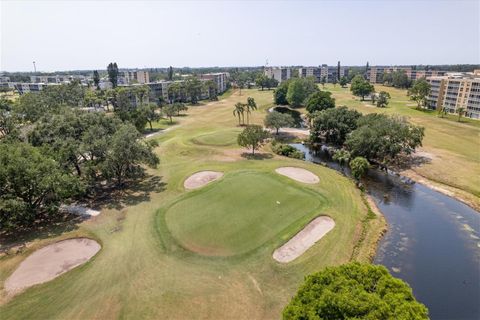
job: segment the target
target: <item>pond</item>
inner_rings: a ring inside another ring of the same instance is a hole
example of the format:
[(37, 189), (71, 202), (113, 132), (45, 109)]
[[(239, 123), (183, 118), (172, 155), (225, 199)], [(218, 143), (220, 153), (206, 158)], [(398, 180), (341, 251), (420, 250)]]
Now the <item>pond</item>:
[[(480, 214), (463, 203), (427, 187), (394, 174), (374, 169), (370, 169), (366, 179), (366, 188), (386, 218), (389, 226), (388, 231), (380, 243), (374, 263), (385, 265), (394, 276), (401, 278), (410, 284), (417, 299), (428, 307), (431, 319), (480, 319)], [(325, 164), (333, 169), (341, 171), (339, 165), (332, 161), (328, 153), (323, 150), (312, 154), (306, 145), (299, 144), (291, 145), (304, 152), (306, 161)], [(345, 169), (345, 175), (350, 173)]]

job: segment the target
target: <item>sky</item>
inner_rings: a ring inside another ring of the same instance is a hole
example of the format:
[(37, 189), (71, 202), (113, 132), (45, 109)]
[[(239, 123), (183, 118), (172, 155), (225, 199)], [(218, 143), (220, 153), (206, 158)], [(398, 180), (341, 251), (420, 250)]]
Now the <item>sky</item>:
[(422, 1), (382, 0), (370, 1), (182, 1), (20, 1), (0, 1), (0, 71), (33, 71), (34, 60), (38, 71), (47, 71), (105, 69), (108, 63), (114, 61), (122, 68), (166, 67), (247, 66), (275, 65), (335, 65), (339, 59), (343, 65), (363, 65), (368, 61), (370, 65), (450, 64), (480, 63), (480, 0)]

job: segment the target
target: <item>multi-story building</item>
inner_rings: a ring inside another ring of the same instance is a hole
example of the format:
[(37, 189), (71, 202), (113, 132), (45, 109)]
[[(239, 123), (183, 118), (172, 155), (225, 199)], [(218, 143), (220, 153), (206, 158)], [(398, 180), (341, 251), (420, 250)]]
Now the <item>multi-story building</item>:
[(34, 76), (30, 76), (30, 83), (56, 84), (67, 83), (69, 83), (75, 80), (79, 81), (83, 84), (87, 84), (88, 80), (89, 79), (85, 76), (81, 75), (32, 75)]
[(31, 92), (37, 92), (42, 90), (48, 85), (44, 83), (22, 83), (18, 82), (20, 83), (14, 83), (13, 85), (20, 95)]
[(264, 71), (264, 73), (267, 77), (272, 78), (276, 80), (280, 83), (287, 80), (291, 78), (291, 68), (285, 67), (266, 67)]
[(217, 86), (217, 92), (218, 94), (222, 93), (226, 91), (227, 85), (228, 73), (209, 73), (207, 74), (201, 74), (199, 77), (200, 80), (202, 80), (206, 81), (211, 80), (215, 82)]
[(465, 113), (465, 116), (476, 119), (480, 119), (480, 71), (475, 70), (473, 73), (448, 73), (444, 76), (432, 76), (427, 78), (431, 85), (431, 91), (429, 96), (427, 99), (428, 107), (432, 109), (442, 109), (446, 112), (451, 113), (457, 113), (461, 107)]
[(340, 67), (340, 75), (338, 75), (338, 66), (329, 66), (325, 64), (318, 67), (305, 67), (299, 68), (298, 73), (299, 71), (299, 77), (303, 78), (308, 77), (314, 77), (316, 82), (318, 83), (322, 82), (322, 79), (325, 79), (325, 82), (330, 83), (334, 82), (336, 80), (338, 81), (340, 78), (348, 75), (348, 71), (344, 67)]
[(129, 84), (137, 83), (142, 84), (148, 83), (150, 82), (149, 77), (149, 73), (150, 72), (141, 70), (137, 71), (131, 71), (128, 70), (124, 71), (119, 71), (118, 76), (118, 84), (124, 84), (122, 85)]
[(0, 76), (0, 83), (6, 83), (10, 82), (10, 77), (6, 76)]
[(409, 67), (402, 67), (380, 66), (373, 66), (368, 69), (366, 76), (370, 83), (375, 84), (380, 84), (384, 83), (384, 74), (391, 73), (397, 71), (404, 71), (407, 76), (409, 80), (414, 81), (419, 79), (423, 77), (437, 76), (441, 76), (445, 74), (445, 71), (429, 70), (416, 70)]

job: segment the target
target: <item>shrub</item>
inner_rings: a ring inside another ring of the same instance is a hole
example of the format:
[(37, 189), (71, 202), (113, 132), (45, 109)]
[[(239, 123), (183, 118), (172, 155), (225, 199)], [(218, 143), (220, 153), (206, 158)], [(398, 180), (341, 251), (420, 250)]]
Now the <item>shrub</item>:
[(292, 146), (291, 146), (287, 144), (282, 144), (272, 143), (272, 151), (277, 154), (280, 155), (292, 158), (300, 159), (304, 159), (305, 154)]

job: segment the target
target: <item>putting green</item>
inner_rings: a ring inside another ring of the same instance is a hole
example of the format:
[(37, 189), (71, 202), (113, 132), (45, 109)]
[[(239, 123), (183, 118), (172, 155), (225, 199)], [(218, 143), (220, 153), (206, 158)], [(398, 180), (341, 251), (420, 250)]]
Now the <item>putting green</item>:
[(299, 231), (298, 221), (306, 222), (320, 212), (320, 208), (323, 202), (321, 195), (278, 177), (273, 174), (248, 171), (227, 174), (222, 180), (195, 192), (188, 194), (169, 208), (165, 215), (167, 225), (174, 238), (185, 248), (204, 255), (213, 256), (231, 256), (248, 252), (261, 246), (281, 232), (288, 232), (293, 234)]
[(241, 130), (225, 130), (221, 131), (218, 131), (201, 135), (194, 138), (192, 140), (194, 143), (202, 145), (221, 146), (231, 146), (237, 144), (237, 137)]

